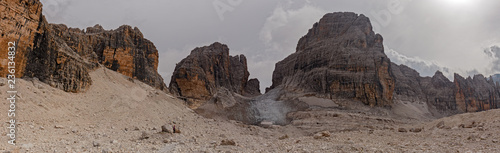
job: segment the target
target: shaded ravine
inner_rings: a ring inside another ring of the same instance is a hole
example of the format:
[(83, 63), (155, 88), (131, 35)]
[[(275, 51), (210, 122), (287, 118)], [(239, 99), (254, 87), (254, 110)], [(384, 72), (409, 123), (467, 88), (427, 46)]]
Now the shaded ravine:
[(290, 123), (290, 119), (286, 117), (288, 113), (304, 109), (304, 108), (292, 101), (284, 101), (276, 100), (279, 98), (281, 90), (279, 89), (274, 89), (263, 95), (257, 97), (250, 101), (250, 106), (248, 109), (251, 114), (247, 114), (255, 118), (255, 124), (258, 124), (264, 121), (272, 122), (274, 124), (281, 125), (285, 125)]

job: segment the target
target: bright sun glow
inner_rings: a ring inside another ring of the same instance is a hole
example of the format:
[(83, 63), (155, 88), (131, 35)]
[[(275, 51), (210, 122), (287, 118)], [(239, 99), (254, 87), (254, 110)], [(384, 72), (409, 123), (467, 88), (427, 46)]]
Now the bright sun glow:
[(474, 0), (443, 0), (450, 4), (462, 5), (469, 4)]

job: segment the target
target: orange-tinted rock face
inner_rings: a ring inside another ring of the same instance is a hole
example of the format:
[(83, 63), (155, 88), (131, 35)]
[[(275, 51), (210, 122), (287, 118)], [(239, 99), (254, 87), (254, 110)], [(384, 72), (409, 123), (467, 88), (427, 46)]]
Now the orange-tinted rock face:
[(134, 72), (135, 68), (134, 61), (134, 57), (129, 53), (133, 50), (130, 48), (117, 48), (111, 49), (113, 48), (106, 47), (103, 52), (104, 61), (103, 62), (104, 66), (111, 69), (130, 77), (133, 77)]
[(390, 102), (386, 104), (381, 104), (384, 105), (392, 105), (394, 91), (395, 89), (395, 80), (391, 73), (390, 66), (390, 61), (383, 61), (379, 67), (378, 68), (377, 72), (377, 76), (381, 84), (380, 84), (382, 88), (382, 95), (383, 96), (379, 97), (383, 99), (383, 102)]
[(157, 72), (158, 62), (158, 52), (153, 43), (143, 37), (139, 29), (124, 25), (115, 30), (106, 31), (99, 26), (91, 27), (87, 28), (87, 31), (73, 28), (69, 28), (61, 24), (49, 24), (42, 16), (42, 4), (37, 0), (22, 0), (18, 1), (8, 0), (6, 1), (0, 1), (0, 16), (3, 20), (0, 24), (0, 30), (1, 34), (0, 41), (0, 76), (4, 77), (6, 73), (7, 51), (7, 43), (11, 41), (16, 41), (18, 46), (15, 59), (16, 65), (16, 77), (36, 77), (45, 82), (55, 87), (60, 88), (66, 91), (75, 92), (83, 91), (91, 85), (92, 81), (89, 75), (89, 71), (91, 71), (100, 64), (126, 75), (142, 81), (154, 87), (161, 89), (167, 89), (161, 77)]
[(472, 78), (469, 77), (466, 79), (462, 77), (455, 73), (455, 81), (454, 79), (455, 87), (455, 91), (456, 103), (460, 111), (465, 112), (473, 112), (482, 111), (486, 110), (499, 108), (500, 104), (499, 97), (500, 97), (499, 88), (492, 80), (487, 80), (484, 76), (480, 75), (476, 75)]
[(163, 82), (163, 80), (157, 72), (158, 62), (158, 51), (152, 42), (144, 38), (143, 35), (138, 28), (133, 28), (126, 25), (121, 26), (117, 29), (113, 30), (105, 30), (99, 25), (82, 30), (73, 28), (69, 28), (64, 25), (58, 25), (52, 24), (51, 26), (60, 38), (75, 52), (89, 61), (101, 64), (108, 68), (121, 73), (127, 76), (135, 78), (159, 89), (166, 89), (166, 86)]
[(2, 22), (0, 22), (0, 64), (0, 76), (5, 77), (7, 73), (6, 68), (8, 66), (3, 64), (7, 62), (7, 46), (8, 42), (16, 42), (17, 46), (16, 50), (15, 63), (16, 77), (37, 77), (41, 80), (55, 87), (60, 88), (66, 91), (77, 92), (85, 89), (91, 84), (91, 80), (88, 74), (88, 68), (94, 67), (81, 58), (75, 55), (67, 48), (61, 45), (60, 39), (54, 37), (51, 29), (47, 22), (42, 16), (42, 4), (37, 0), (22, 0), (18, 1), (10, 0), (5, 1), (0, 1), (0, 18), (2, 18)]
[(0, 25), (0, 76), (4, 78), (7, 74), (7, 62), (9, 61), (7, 58), (7, 52), (8, 42), (17, 42), (16, 57), (14, 61), (16, 64), (16, 72), (15, 74), (18, 78), (23, 76), (25, 69), (27, 60), (26, 56), (33, 48), (33, 43), (35, 38), (35, 34), (39, 33), (38, 28), (41, 21), (42, 5), (39, 1), (31, 0), (8, 0), (4, 1), (0, 1), (0, 16), (1, 20)]
[(199, 75), (200, 74), (195, 74), (187, 72), (185, 68), (178, 70), (178, 75), (182, 76), (186, 76), (182, 78), (176, 78), (175, 82), (178, 84), (178, 89), (179, 89), (178, 93), (182, 94), (182, 96), (188, 98), (187, 100), (188, 104), (191, 108), (198, 108), (201, 104), (202, 106), (203, 102), (211, 98), (212, 93), (206, 88), (208, 82), (203, 81), (205, 80), (200, 80)]
[(457, 91), (456, 90), (455, 96), (456, 104), (458, 109), (463, 111), (466, 112), (467, 108), (466, 100), (465, 100), (466, 98), (463, 91), (461, 91), (460, 84), (459, 86), (458, 82), (455, 82), (456, 87)]

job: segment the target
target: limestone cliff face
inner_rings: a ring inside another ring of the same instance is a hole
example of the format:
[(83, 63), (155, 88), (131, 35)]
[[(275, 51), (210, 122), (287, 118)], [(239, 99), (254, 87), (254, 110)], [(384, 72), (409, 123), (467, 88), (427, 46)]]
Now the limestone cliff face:
[(373, 32), (371, 24), (367, 17), (353, 13), (328, 13), (319, 22), (314, 24), (313, 28), (304, 36), (299, 41), (296, 50), (296, 52), (277, 63), (273, 75), (273, 84), (270, 88), (272, 89), (280, 86), (286, 89), (305, 92), (312, 92), (329, 97), (349, 98), (359, 100), (370, 106), (391, 106), (392, 102), (395, 83), (391, 69), (391, 62), (384, 53), (383, 42), (383, 37)]
[(35, 34), (35, 39), (33, 43), (33, 50), (27, 53), (27, 60), (29, 61), (26, 65), (25, 72), (23, 77), (36, 77), (40, 79), (40, 81), (47, 83), (54, 87), (62, 89), (71, 92), (76, 92), (83, 91), (89, 87), (92, 83), (89, 73), (93, 68), (97, 67), (97, 63), (90, 62), (83, 58), (66, 45), (64, 41), (56, 36), (56, 32), (47, 22), (43, 17), (39, 27), (39, 33)]
[(463, 112), (474, 112), (500, 108), (500, 93), (499, 91), (500, 87), (493, 80), (488, 79), (481, 75), (477, 75), (472, 78), (469, 77), (466, 79), (459, 75), (455, 74), (453, 83), (445, 77), (442, 72), (437, 71), (433, 77), (420, 77), (416, 71), (406, 66), (393, 64), (392, 69), (396, 82), (395, 99), (400, 100), (414, 102), (425, 102), (439, 113), (446, 115)]
[(89, 68), (92, 68), (93, 66), (80, 57), (72, 53), (63, 43), (60, 39), (53, 37), (53, 31), (45, 19), (42, 14), (42, 4), (37, 0), (23, 0), (19, 1), (0, 1), (0, 16), (3, 20), (0, 24), (1, 35), (0, 40), (1, 55), (0, 76), (5, 77), (7, 74), (7, 42), (17, 42), (15, 61), (16, 78), (27, 77), (38, 77), (40, 80), (67, 91), (75, 92), (83, 90), (92, 83), (88, 73)]
[(61, 24), (56, 25), (52, 23), (51, 27), (57, 37), (64, 41), (65, 44), (72, 50), (89, 61), (95, 63), (99, 63), (110, 69), (118, 72), (130, 77), (135, 78), (159, 89), (166, 89), (166, 87), (161, 76), (157, 73), (158, 63), (158, 51), (152, 42), (144, 38), (142, 33), (137, 27), (133, 28), (127, 25), (120, 26), (118, 29), (112, 30), (105, 30), (99, 25), (87, 28), (86, 31), (75, 28), (69, 28)]
[(186, 99), (191, 108), (197, 108), (215, 95), (220, 88), (225, 88), (232, 92), (244, 95), (258, 95), (260, 92), (258, 88), (258, 80), (254, 79), (248, 82), (249, 73), (247, 69), (247, 61), (245, 55), (229, 56), (229, 49), (226, 45), (216, 42), (211, 45), (194, 49), (189, 56), (176, 65), (169, 87), (170, 91), (175, 94)]
[(455, 89), (453, 83), (449, 79), (444, 76), (442, 72), (439, 71), (438, 70), (432, 78), (427, 77), (423, 78), (421, 82), (419, 83), (423, 86), (421, 88), (425, 95), (426, 95), (426, 99), (428, 103), (432, 106), (436, 107), (436, 109), (441, 111), (450, 110), (457, 110), (456, 104), (455, 102), (454, 91)]
[(420, 80), (425, 78), (421, 78), (418, 72), (404, 65), (399, 65), (392, 63), (391, 68), (393, 74), (395, 79), (395, 89), (394, 96), (395, 94), (395, 99), (399, 100), (408, 101), (412, 101), (412, 102), (421, 100), (426, 98), (424, 92), (420, 87)]
[(33, 50), (33, 42), (37, 33), (39, 33), (39, 28), (42, 21), (42, 5), (39, 1), (35, 0), (22, 0), (14, 1), (11, 0), (7, 1), (0, 1), (0, 19), (1, 17), (0, 28), (0, 75), (1, 77), (5, 77), (7, 74), (7, 52), (8, 42), (17, 42), (16, 57), (14, 61), (16, 64), (16, 77), (22, 77), (25, 71), (26, 66), (28, 59), (27, 54)]
[[(159, 89), (167, 89), (161, 77), (157, 72), (158, 62), (158, 52), (152, 42), (144, 38), (141, 32), (136, 28), (132, 28), (129, 26), (122, 26), (115, 30), (111, 30), (107, 31), (98, 26), (87, 28), (87, 31), (67, 27), (61, 24), (57, 25), (48, 23), (42, 14), (42, 4), (37, 0), (23, 0), (19, 1), (0, 1), (0, 16), (3, 20), (0, 24), (0, 29), (2, 34), (0, 38), (0, 48), (7, 48), (7, 42), (12, 41), (16, 41), (18, 45), (16, 57), (16, 77), (36, 77), (45, 82), (55, 87), (71, 92), (76, 92), (83, 91), (93, 83), (88, 73), (100, 64), (128, 76), (135, 78)], [(6, 57), (2, 56), (0, 59), (2, 63), (0, 67), (0, 76), (6, 76)], [(0, 54), (7, 55), (6, 50), (1, 50)]]
[(306, 35), (299, 40), (296, 52), (277, 63), (273, 75), (273, 84), (270, 89), (281, 88), (287, 91), (307, 93), (311, 93), (317, 96), (332, 98), (350, 98), (359, 100), (370, 106), (391, 106), (394, 100), (408, 102), (426, 103), (432, 113), (437, 116), (444, 116), (464, 112), (476, 112), (500, 107), (500, 86), (494, 82), (494, 76), (488, 79), (481, 75), (466, 79), (457, 74), (453, 82), (449, 80), (439, 71), (432, 77), (421, 77), (418, 72), (404, 65), (398, 65), (390, 62), (384, 53), (381, 36), (374, 33), (367, 17), (353, 13), (331, 13), (325, 15)]
[(496, 86), (492, 80), (488, 80), (482, 75), (476, 75), (472, 78), (469, 77), (465, 79), (457, 74), (455, 74), (455, 82), (454, 80), (455, 88), (455, 92), (456, 103), (459, 110), (466, 112), (474, 112), (487, 110), (492, 109), (499, 108), (500, 104), (500, 99), (499, 86)]

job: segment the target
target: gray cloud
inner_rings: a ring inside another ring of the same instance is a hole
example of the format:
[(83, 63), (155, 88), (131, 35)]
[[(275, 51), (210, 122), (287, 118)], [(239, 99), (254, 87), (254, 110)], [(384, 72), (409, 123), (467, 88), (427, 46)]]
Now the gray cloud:
[(387, 46), (385, 52), (385, 53), (391, 60), (393, 62), (397, 64), (402, 64), (410, 67), (416, 70), (420, 73), (421, 76), (432, 76), (434, 75), (436, 71), (441, 71), (448, 79), (453, 80), (453, 75), (456, 70), (454, 71), (450, 70), (450, 68), (443, 66), (439, 63), (435, 61), (429, 61), (421, 59), (418, 57), (410, 57), (403, 55), (392, 49), (387, 49)]
[(249, 60), (250, 65), (249, 66), (250, 71), (262, 72), (256, 75), (264, 86), (270, 86), (272, 83), (272, 72), (274, 69), (274, 64), (278, 61), (283, 59), (291, 53), (295, 52), (295, 48), (299, 38), (306, 34), (308, 29), (312, 27), (313, 23), (317, 22), (327, 12), (319, 8), (312, 6), (307, 3), (298, 9), (291, 6), (295, 3), (287, 3), (289, 4), (279, 5), (273, 10), (271, 15), (267, 19), (259, 33), (259, 38), (264, 45), (265, 49), (262, 53)]
[(495, 45), (484, 50), (484, 52), (487, 56), (491, 58), (492, 63), (491, 64), (491, 71), (494, 73), (499, 73), (500, 71), (500, 47)]
[(63, 15), (62, 17), (60, 14), (64, 14), (67, 12), (68, 6), (70, 6), (72, 1), (62, 0), (41, 0), (41, 1), (44, 6), (43, 10), (43, 14), (48, 18), (50, 18), (54, 20), (62, 20)]

